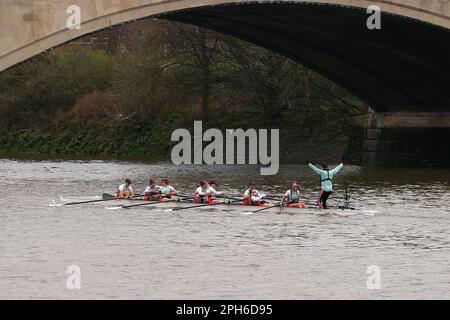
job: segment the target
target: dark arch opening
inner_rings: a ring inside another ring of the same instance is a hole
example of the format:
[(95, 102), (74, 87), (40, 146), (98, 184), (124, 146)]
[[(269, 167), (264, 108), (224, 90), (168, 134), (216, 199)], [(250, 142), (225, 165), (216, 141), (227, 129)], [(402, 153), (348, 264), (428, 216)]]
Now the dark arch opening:
[(450, 80), (450, 32), (443, 28), (400, 16), (382, 13), (381, 30), (369, 30), (366, 26), (367, 14), (363, 9), (307, 3), (249, 3), (245, 4), (231, 4), (196, 8), (169, 13), (159, 18), (196, 25), (231, 35), (267, 48), (293, 59), (332, 80), (366, 101), (378, 112), (431, 112), (448, 111), (450, 107), (450, 91), (448, 87)]

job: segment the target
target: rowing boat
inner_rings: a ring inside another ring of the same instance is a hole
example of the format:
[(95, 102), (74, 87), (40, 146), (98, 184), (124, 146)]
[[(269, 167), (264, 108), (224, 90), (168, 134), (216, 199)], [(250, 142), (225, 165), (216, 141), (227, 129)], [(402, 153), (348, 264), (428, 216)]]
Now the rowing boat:
[[(196, 206), (192, 210), (221, 212), (234, 212), (240, 214), (249, 215), (265, 207), (257, 206), (245, 206), (237, 203), (231, 204), (216, 204), (212, 205), (195, 203), (182, 201), (178, 202), (162, 202), (140, 207), (158, 212), (166, 212), (177, 211), (182, 209), (187, 211), (191, 207)], [(330, 207), (329, 209), (321, 209), (315, 206), (312, 206), (307, 208), (285, 207), (280, 208), (280, 207), (275, 206), (263, 210), (262, 214), (270, 213), (273, 214), (301, 214), (324, 215), (351, 216), (359, 214), (373, 216), (378, 210), (369, 210), (357, 208)], [(133, 199), (131, 200), (118, 200), (104, 209), (117, 210), (131, 203), (145, 204), (147, 202), (142, 200)]]
[(58, 207), (68, 205), (88, 203), (93, 204), (95, 203), (100, 204), (107, 200), (110, 205), (104, 209), (114, 210), (133, 207), (134, 208), (140, 207), (154, 210), (164, 212), (193, 209), (202, 211), (206, 210), (212, 211), (235, 212), (241, 214), (249, 215), (262, 212), (268, 213), (289, 214), (302, 214), (325, 215), (351, 216), (360, 214), (373, 216), (378, 210), (368, 210), (360, 208), (350, 208), (347, 201), (344, 207), (330, 207), (327, 209), (321, 209), (314, 205), (306, 208), (288, 207), (282, 207), (276, 206), (272, 207), (250, 206), (241, 205), (241, 201), (232, 201), (228, 203), (218, 204), (203, 204), (193, 203), (191, 198), (178, 198), (178, 201), (146, 201), (138, 197), (130, 199), (115, 199), (113, 195), (104, 194), (99, 201), (97, 196), (95, 200), (90, 200), (82, 202), (67, 202), (75, 200), (73, 197), (69, 198), (59, 197), (62, 203), (58, 204), (54, 203), (49, 206)]

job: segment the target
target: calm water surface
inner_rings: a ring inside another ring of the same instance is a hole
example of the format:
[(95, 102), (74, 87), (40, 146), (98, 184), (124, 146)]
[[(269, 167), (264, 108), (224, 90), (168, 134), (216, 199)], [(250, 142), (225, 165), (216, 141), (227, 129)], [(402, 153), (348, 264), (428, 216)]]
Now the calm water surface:
[[(368, 171), (347, 165), (335, 181), (335, 193), (329, 204), (340, 204), (344, 181), (349, 180), (353, 206), (379, 210), (374, 216), (358, 215), (347, 217), (332, 216), (261, 214), (247, 215), (210, 209), (160, 212), (149, 207), (130, 210), (105, 210), (104, 203), (72, 207), (52, 208), (48, 206), (52, 199), (59, 201), (59, 196), (95, 196), (105, 192), (112, 192), (125, 176), (130, 177), (140, 192), (148, 178), (171, 177), (178, 189), (186, 191), (195, 189), (195, 182), (207, 177), (216, 179), (228, 193), (238, 193), (249, 180), (258, 182), (262, 190), (274, 193), (284, 191), (292, 179), (298, 180), (306, 194), (312, 198), (318, 193), (318, 178), (304, 166), (284, 166), (277, 177), (260, 177), (258, 167), (233, 166), (209, 167), (133, 164), (95, 161), (84, 162), (80, 161), (22, 161), (0, 160), (0, 175), (4, 188), (0, 214), (0, 298), (103, 299), (316, 299), (384, 299), (389, 298), (450, 299), (450, 170), (412, 170), (400, 169)], [(68, 290), (66, 269), (70, 264), (81, 267), (81, 290)], [(381, 271), (381, 290), (367, 289), (367, 267), (377, 265)]]

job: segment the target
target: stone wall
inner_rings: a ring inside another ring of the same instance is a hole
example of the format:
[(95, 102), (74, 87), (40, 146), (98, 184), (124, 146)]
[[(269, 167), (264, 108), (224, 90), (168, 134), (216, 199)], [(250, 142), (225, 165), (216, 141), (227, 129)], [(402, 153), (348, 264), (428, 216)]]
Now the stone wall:
[(364, 130), (364, 136), (362, 164), (366, 166), (390, 166), (413, 167), (450, 167), (450, 128), (422, 128), (406, 127), (400, 128), (382, 128), (380, 129), (368, 128)]
[(358, 120), (358, 124), (351, 130), (348, 147), (343, 159), (348, 163), (365, 166), (390, 167), (450, 167), (450, 116), (446, 114), (399, 114), (395, 115), (389, 114), (372, 114)]

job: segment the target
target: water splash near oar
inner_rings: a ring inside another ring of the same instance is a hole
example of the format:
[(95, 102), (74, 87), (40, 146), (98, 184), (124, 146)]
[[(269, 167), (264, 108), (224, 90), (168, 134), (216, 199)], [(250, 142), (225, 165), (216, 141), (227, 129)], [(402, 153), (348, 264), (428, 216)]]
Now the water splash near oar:
[(51, 200), (52, 202), (53, 203), (49, 204), (49, 207), (60, 207), (64, 205), (63, 203), (57, 204), (59, 203), (56, 203), (53, 199)]

